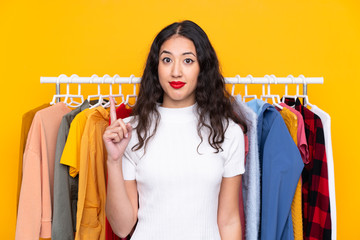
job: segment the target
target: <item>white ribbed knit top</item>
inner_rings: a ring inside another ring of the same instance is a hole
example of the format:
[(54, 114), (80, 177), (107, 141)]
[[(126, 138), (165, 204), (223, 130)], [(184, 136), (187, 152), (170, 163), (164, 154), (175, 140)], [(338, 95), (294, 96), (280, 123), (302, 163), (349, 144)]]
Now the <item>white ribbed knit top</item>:
[[(134, 152), (130, 149), (138, 142), (135, 128), (132, 132), (132, 137), (123, 158), (123, 175), (125, 180), (132, 180), (136, 179), (139, 198), (138, 223), (132, 236), (131, 240), (182, 240), (186, 239), (193, 240), (219, 240), (220, 236), (217, 221), (218, 199), (222, 178), (235, 176), (244, 173), (244, 138), (242, 129), (231, 120), (225, 135), (225, 139), (222, 147), (224, 151), (218, 153), (208, 144), (208, 131), (205, 127), (202, 131), (203, 141), (197, 151), (200, 140), (197, 131), (197, 117), (196, 104), (190, 107), (180, 108), (166, 108), (158, 106), (161, 119), (154, 137), (149, 140), (145, 156), (142, 149)], [(124, 119), (125, 123), (130, 121), (131, 117)]]

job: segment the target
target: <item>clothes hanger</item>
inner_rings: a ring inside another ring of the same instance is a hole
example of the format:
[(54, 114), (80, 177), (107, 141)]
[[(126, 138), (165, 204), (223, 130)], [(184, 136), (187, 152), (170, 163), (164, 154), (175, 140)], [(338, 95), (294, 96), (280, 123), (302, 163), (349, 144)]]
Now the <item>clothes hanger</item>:
[[(298, 95), (297, 93), (297, 97), (299, 98), (303, 98), (303, 103), (305, 104), (303, 104), (306, 108), (306, 106), (310, 106), (312, 109), (314, 105), (311, 104), (308, 99), (308, 95)], [(300, 77), (303, 81), (303, 86), (306, 85), (306, 77), (305, 79), (304, 75), (300, 74), (302, 75), (299, 75), (299, 79)]]
[[(257, 99), (257, 95), (248, 95), (248, 90), (246, 82), (245, 84), (245, 95), (243, 97), (243, 102), (246, 102), (246, 99), (251, 98)], [(252, 75), (250, 75), (250, 74), (245, 77), (248, 78), (249, 78), (251, 83), (254, 83), (254, 79)], [(238, 75), (235, 76), (239, 79), (239, 83), (240, 81), (240, 76)]]
[[(98, 83), (98, 94), (96, 95), (88, 95), (88, 101), (90, 105), (90, 109), (93, 108), (100, 106), (103, 100), (103, 97), (100, 92), (100, 83)], [(98, 77), (96, 74), (93, 74), (90, 79), (90, 84), (92, 84), (94, 79)], [(98, 98), (98, 99), (97, 103), (96, 103), (92, 105), (90, 103), (92, 98)], [(104, 80), (101, 81), (104, 82)]]
[[(124, 103), (126, 105), (132, 108), (133, 106), (134, 108), (135, 104), (131, 105), (129, 102), (129, 100), (131, 97), (135, 98), (135, 103), (137, 99), (136, 90), (136, 85), (134, 82), (133, 85), (133, 94), (129, 95), (128, 94)], [(132, 82), (133, 77), (134, 79), (134, 75), (132, 74), (129, 79), (129, 84), (131, 84)]]
[[(287, 84), (285, 84), (285, 94), (282, 99), (282, 102), (285, 102), (285, 98), (295, 99), (293, 100), (296, 101), (298, 97), (299, 98), (303, 98), (304, 106), (310, 106), (311, 108), (315, 105), (313, 105), (309, 102), (308, 97), (307, 95), (300, 95), (299, 92), (299, 84), (296, 85), (296, 95), (288, 95), (288, 91)], [(306, 77), (305, 79), (304, 75), (299, 75), (299, 79), (300, 77), (303, 81), (303, 85), (306, 85)], [(292, 80), (293, 85), (295, 82), (295, 78), (291, 75), (287, 76), (290, 77)]]
[[(53, 97), (52, 102), (51, 100), (50, 105), (54, 105), (56, 102), (56, 100), (58, 97), (60, 102), (60, 98), (65, 97), (66, 99), (67, 95), (65, 94), (54, 94)], [(64, 74), (61, 74), (56, 80), (56, 85), (59, 86), (61, 78), (66, 78), (68, 77)]]
[[(101, 95), (101, 96), (98, 101), (97, 106), (101, 106), (105, 108), (110, 101), (111, 100), (105, 101), (106, 98), (107, 100), (112, 93), (112, 85), (110, 88), (111, 92), (107, 95), (100, 94), (100, 87), (98, 84), (98, 94)], [(104, 85), (105, 83), (105, 79), (111, 77), (107, 74), (106, 74), (102, 77), (101, 84)], [(110, 104), (109, 105), (110, 107)]]
[[(70, 78), (68, 83), (67, 84), (67, 91), (68, 99), (70, 99), (70, 102), (65, 102), (69, 107), (73, 107), (75, 108), (81, 106), (84, 101), (84, 98), (82, 94), (81, 96), (81, 85), (79, 82), (78, 87), (78, 94), (76, 95), (70, 95), (69, 92), (69, 83), (72, 83), (73, 78), (78, 77), (76, 74), (72, 74)], [(80, 98), (81, 100), (81, 102), (74, 101), (74, 98)]]
[(235, 90), (235, 82), (234, 84), (233, 82), (232, 87), (231, 95), (234, 96)]
[[(78, 86), (78, 94), (76, 95), (70, 94), (69, 88), (69, 84), (72, 83), (73, 78), (78, 77), (76, 74), (72, 74), (67, 83), (66, 92), (66, 94), (56, 94), (54, 95), (52, 100), (50, 103), (50, 105), (54, 105), (56, 102), (56, 98), (60, 98), (64, 97), (64, 99), (63, 103), (64, 103), (68, 106), (74, 108), (78, 107), (82, 104), (84, 100), (83, 95), (81, 95), (81, 87), (79, 83)], [(68, 77), (64, 74), (61, 74), (57, 79), (57, 84), (60, 84), (60, 79), (62, 78), (66, 78)], [(74, 101), (74, 98), (80, 98), (81, 100), (81, 102)], [(67, 101), (69, 100), (70, 102)]]
[(280, 101), (280, 99), (279, 95), (274, 95), (270, 93), (270, 85), (273, 77), (274, 81), (274, 83), (277, 84), (277, 80), (275, 76), (276, 75), (270, 75), (272, 76), (266, 75), (265, 74), (265, 78), (268, 80), (267, 89), (267, 94), (265, 94), (265, 86), (266, 85), (262, 84), (262, 94), (260, 98), (262, 101), (264, 98), (266, 103), (267, 101), (267, 99), (271, 99), (274, 106), (275, 106), (280, 109), (283, 109), (283, 107), (279, 105)]
[[(283, 95), (282, 102), (283, 103), (285, 103), (285, 99), (287, 98), (294, 99), (294, 101), (296, 101), (297, 97), (299, 94), (299, 86), (297, 83), (296, 88), (296, 95), (288, 95), (288, 84), (285, 84), (285, 95)], [(292, 81), (292, 84), (295, 84), (295, 79), (292, 75), (288, 75), (288, 79), (289, 77)]]
[[(117, 74), (112, 77), (112, 83), (110, 84), (109, 95), (107, 96), (102, 96), (104, 97), (108, 97), (112, 96), (115, 102), (115, 104), (117, 103), (115, 98), (118, 97), (120, 97), (122, 101), (118, 104), (114, 106), (116, 107), (119, 107), (121, 104), (125, 102), (123, 93), (122, 95), (121, 92), (121, 84), (119, 84), (119, 94), (112, 94), (112, 87), (114, 83), (115, 85), (115, 78), (119, 78), (121, 77)], [(110, 107), (110, 100), (103, 105), (104, 108), (106, 108)], [(104, 75), (104, 77), (111, 77), (108, 75)]]

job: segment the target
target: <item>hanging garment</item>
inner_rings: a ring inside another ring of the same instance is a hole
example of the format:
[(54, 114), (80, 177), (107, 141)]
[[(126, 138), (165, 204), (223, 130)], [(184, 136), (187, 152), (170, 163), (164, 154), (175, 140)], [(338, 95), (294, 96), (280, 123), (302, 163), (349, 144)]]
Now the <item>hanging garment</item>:
[(60, 163), (61, 158), (66, 142), (69, 133), (70, 125), (77, 114), (86, 109), (89, 108), (89, 104), (88, 100), (85, 100), (80, 107), (75, 109), (63, 117), (60, 125), (57, 140), (55, 157), (54, 178), (54, 198), (51, 240), (73, 240), (76, 229), (76, 218), (74, 218), (74, 211), (76, 214), (76, 206), (72, 203), (77, 201), (78, 183), (78, 178), (72, 178), (69, 174), (69, 167)]
[(302, 191), (303, 203), (303, 209), (304, 239), (331, 239), (331, 225), (330, 206), (328, 180), (327, 161), (325, 149), (325, 144), (323, 128), (320, 118), (315, 114), (301, 104), (299, 99), (285, 99), (285, 103), (292, 106), (302, 114), (305, 124), (305, 130), (307, 141), (309, 148), (309, 163), (305, 165), (302, 175), (303, 185)]
[(81, 141), (85, 126), (89, 116), (95, 111), (95, 107), (91, 109), (86, 109), (81, 112), (76, 116), (71, 124), (68, 137), (66, 142), (60, 162), (61, 164), (69, 166), (69, 175), (74, 178), (77, 176), (80, 168), (80, 153)]
[(99, 239), (105, 240), (105, 212), (106, 190), (105, 178), (106, 174), (106, 152), (102, 137), (105, 130), (108, 125), (109, 117), (109, 113), (101, 106), (95, 108), (91, 115), (89, 115), (81, 138), (80, 155), (79, 182), (77, 213), (76, 233), (75, 238), (76, 240)]
[(337, 233), (336, 232), (337, 228), (336, 227), (336, 207), (335, 188), (334, 171), (333, 154), (332, 150), (331, 129), (331, 119), (329, 115), (325, 112), (316, 106), (314, 105), (311, 109), (311, 111), (318, 115), (320, 118), (322, 122), (324, 130), (325, 143), (327, 162), (328, 173), (329, 195), (330, 204), (331, 226), (331, 232), (332, 240), (336, 240)]
[[(295, 192), (291, 207), (291, 215), (293, 224), (294, 238), (296, 240), (303, 240), (303, 234), (302, 213), (301, 190), (302, 186), (301, 181), (301, 175), (300, 177)], [(277, 108), (283, 118), (286, 125), (292, 138), (297, 146), (298, 146), (297, 134), (298, 130), (298, 119), (296, 115), (288, 109), (284, 107), (281, 110)]]
[[(64, 234), (70, 235), (72, 233), (74, 239), (74, 232), (76, 232), (77, 212), (78, 194), (78, 190), (79, 178), (77, 174), (79, 170), (80, 162), (80, 156), (81, 140), (88, 116), (92, 114), (96, 110), (87, 108), (77, 114), (71, 123), (68, 136), (65, 145), (60, 161), (60, 165), (67, 166), (67, 169), (66, 175), (70, 176), (69, 181), (71, 192), (64, 192), (64, 197), (59, 201), (68, 202), (67, 206), (70, 205), (71, 217), (67, 216), (63, 216), (65, 217), (72, 223), (72, 227), (64, 229)], [(70, 171), (70, 168), (76, 169), (76, 171)], [(73, 173), (76, 172), (76, 174), (70, 175), (70, 173)]]
[(40, 106), (25, 113), (22, 118), (22, 123), (20, 141), (19, 161), (18, 170), (18, 179), (16, 207), (16, 213), (18, 209), (18, 208), (20, 192), (22, 180), (23, 157), (23, 155), (25, 150), (26, 142), (28, 135), (29, 130), (31, 126), (33, 119), (36, 113), (40, 110), (50, 106), (51, 105), (47, 103)]
[(300, 112), (291, 107), (284, 103), (280, 103), (280, 106), (284, 107), (288, 109), (296, 115), (298, 121), (297, 122), (298, 129), (297, 134), (297, 144), (304, 164), (307, 164), (309, 161), (309, 153), (308, 146), (306, 138), (305, 131), (304, 121), (303, 117)]
[(252, 109), (251, 109), (241, 100), (241, 96), (237, 96), (236, 100), (238, 104), (236, 106), (240, 109), (234, 108), (234, 111), (239, 114), (240, 111), (245, 114), (247, 118), (246, 121), (248, 128), (247, 134), (249, 143), (249, 151), (246, 157), (245, 172), (242, 177), (242, 185), (244, 205), (245, 222), (246, 222), (245, 228), (243, 231), (246, 239), (258, 239), (258, 235), (260, 222), (260, 172), (258, 147), (257, 130), (257, 116)]
[[(295, 239), (303, 239), (303, 225), (302, 202), (302, 180), (300, 176), (300, 180), (297, 186), (292, 205), (292, 212), (294, 231), (294, 235)], [(297, 145), (301, 155), (304, 164), (308, 163), (308, 159), (309, 155), (307, 143), (306, 138), (303, 118), (300, 112), (289, 106), (284, 103), (279, 104), (284, 108), (286, 108), (296, 115), (297, 119)]]
[(300, 175), (303, 168), (301, 157), (296, 145), (292, 139), (281, 116), (273, 106), (258, 99), (254, 99), (247, 103), (250, 108), (258, 115), (258, 122), (257, 127), (258, 133), (259, 155), (261, 171), (261, 222), (260, 227), (262, 240), (271, 239), (294, 239), (291, 215), (291, 204)]
[(56, 142), (59, 126), (63, 116), (71, 111), (64, 103), (60, 102), (50, 107), (41, 110), (36, 113), (29, 132), (23, 159), (23, 175), (19, 203), (15, 240), (19, 240), (23, 239), (27, 240), (32, 239), (47, 238), (51, 238), (52, 201), (53, 203), (53, 179)]
[[(116, 110), (117, 119), (121, 118), (122, 119), (129, 117), (132, 111), (132, 109), (128, 107), (124, 104), (121, 104)], [(123, 240), (130, 239), (130, 235), (126, 238), (121, 238), (116, 235), (112, 230), (111, 226), (109, 223), (107, 217), (106, 220), (106, 234), (105, 239), (108, 240), (117, 240), (121, 239)], [(111, 125), (111, 118), (109, 118), (109, 125)], [(106, 181), (107, 183), (107, 178)]]

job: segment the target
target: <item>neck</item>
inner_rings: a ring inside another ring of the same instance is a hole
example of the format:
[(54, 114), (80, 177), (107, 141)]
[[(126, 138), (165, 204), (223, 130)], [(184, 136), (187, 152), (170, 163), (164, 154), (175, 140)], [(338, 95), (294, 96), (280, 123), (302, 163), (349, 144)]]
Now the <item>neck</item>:
[(195, 98), (183, 99), (185, 100), (178, 101), (170, 99), (164, 96), (163, 103), (162, 102), (161, 107), (168, 108), (183, 108), (187, 107), (192, 106), (196, 103)]
[(158, 106), (158, 110), (161, 116), (161, 121), (163, 121), (168, 122), (166, 121), (175, 122), (180, 122), (197, 121), (197, 108), (196, 103), (194, 104), (186, 107), (172, 108), (160, 106)]

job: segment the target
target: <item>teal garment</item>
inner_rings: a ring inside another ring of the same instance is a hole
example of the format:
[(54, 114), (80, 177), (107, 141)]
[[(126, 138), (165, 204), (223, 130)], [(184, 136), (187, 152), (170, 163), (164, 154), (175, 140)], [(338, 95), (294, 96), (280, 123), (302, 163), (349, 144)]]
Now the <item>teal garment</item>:
[(88, 100), (85, 100), (82, 105), (65, 115), (62, 119), (58, 132), (55, 156), (54, 171), (54, 193), (53, 214), (52, 221), (51, 240), (73, 240), (76, 229), (76, 221), (78, 186), (78, 175), (76, 178), (72, 178), (69, 174), (69, 167), (64, 165), (60, 164), (61, 157), (63, 152), (68, 135), (71, 123), (77, 114), (85, 109), (89, 108), (89, 104)]
[(304, 166), (300, 153), (287, 128), (279, 112), (271, 105), (260, 100), (255, 99), (246, 104), (258, 114), (258, 123), (257, 127), (258, 135), (258, 141), (261, 177), (261, 213), (260, 234), (262, 240), (270, 240), (279, 239), (283, 240), (294, 239), (291, 212), (291, 205), (298, 181)]

